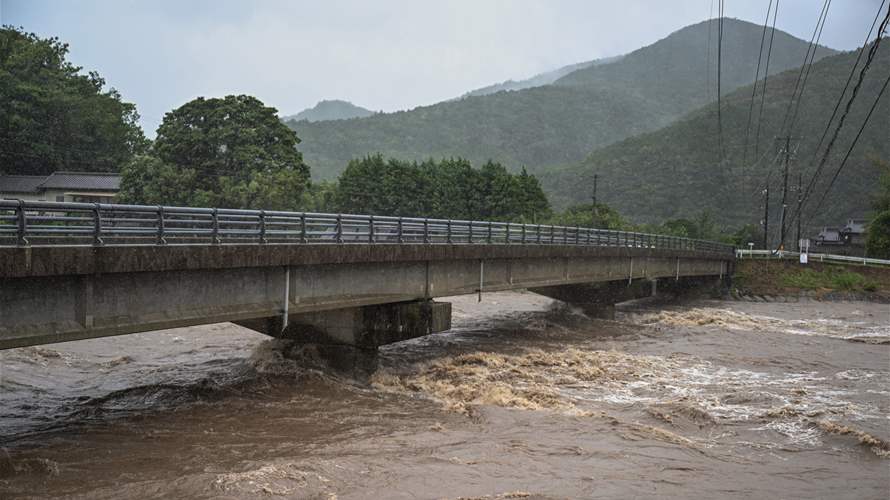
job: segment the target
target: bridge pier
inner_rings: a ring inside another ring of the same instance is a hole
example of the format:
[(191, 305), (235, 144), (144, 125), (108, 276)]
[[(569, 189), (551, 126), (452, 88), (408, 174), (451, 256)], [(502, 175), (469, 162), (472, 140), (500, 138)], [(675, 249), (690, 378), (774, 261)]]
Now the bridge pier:
[(594, 318), (615, 320), (615, 304), (627, 301), (655, 295), (657, 289), (656, 280), (642, 279), (613, 281), (595, 283), (587, 283), (571, 284), (537, 288), (529, 288), (530, 291), (561, 301), (580, 308), (587, 315)]
[(419, 300), (294, 314), (288, 315), (288, 325), (282, 329), (282, 316), (235, 321), (240, 325), (273, 337), (289, 339), (302, 343), (349, 346), (365, 349), (375, 349), (380, 346), (448, 330), (451, 326), (451, 304), (446, 302), (434, 302), (430, 300)]
[(451, 329), (451, 303), (421, 300), (404, 302), (338, 309), (288, 315), (288, 325), (282, 329), (283, 316), (237, 321), (237, 324), (273, 337), (292, 340), (297, 344), (312, 345), (330, 367), (355, 378), (362, 379), (373, 373), (377, 366), (377, 347), (384, 345), (444, 331)]

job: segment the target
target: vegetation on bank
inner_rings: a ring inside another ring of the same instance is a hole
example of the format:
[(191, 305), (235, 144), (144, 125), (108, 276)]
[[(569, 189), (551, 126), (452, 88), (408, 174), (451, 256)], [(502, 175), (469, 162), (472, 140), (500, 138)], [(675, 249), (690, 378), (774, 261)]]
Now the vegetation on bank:
[(803, 265), (794, 261), (782, 260), (752, 259), (738, 261), (733, 279), (735, 287), (747, 294), (771, 296), (805, 291), (819, 293), (837, 292), (872, 293), (890, 297), (890, 268), (851, 266), (813, 262)]

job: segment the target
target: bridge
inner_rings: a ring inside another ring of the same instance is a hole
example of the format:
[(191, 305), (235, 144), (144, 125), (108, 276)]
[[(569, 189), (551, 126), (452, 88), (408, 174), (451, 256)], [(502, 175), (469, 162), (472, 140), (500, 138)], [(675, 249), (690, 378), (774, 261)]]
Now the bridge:
[(433, 300), (438, 297), (526, 288), (582, 307), (591, 314), (610, 316), (614, 303), (649, 294), (656, 290), (721, 279), (731, 273), (736, 253), (731, 246), (708, 241), (621, 231), (515, 223), (273, 211), (0, 200), (0, 349), (4, 349), (212, 323), (233, 322), (274, 337), (286, 337), (313, 343), (373, 349), (380, 345), (450, 329), (451, 305)]

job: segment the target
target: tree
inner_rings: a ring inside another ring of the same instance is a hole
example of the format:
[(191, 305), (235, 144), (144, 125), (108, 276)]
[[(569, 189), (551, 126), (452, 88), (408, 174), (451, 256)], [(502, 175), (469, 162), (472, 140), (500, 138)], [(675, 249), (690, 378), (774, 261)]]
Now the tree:
[(866, 255), (873, 258), (890, 259), (890, 209), (879, 213), (871, 222), (869, 225), (866, 243)]
[(592, 204), (581, 204), (568, 207), (565, 211), (555, 214), (544, 222), (549, 224), (560, 225), (572, 227), (584, 227), (613, 230), (630, 230), (630, 224), (626, 221), (614, 210), (607, 205), (598, 202), (595, 206)]
[(44, 39), (16, 28), (5, 26), (0, 29), (0, 169), (9, 174), (45, 175), (58, 170), (89, 171), (117, 171), (135, 155), (145, 151), (147, 142), (138, 123), (139, 116), (134, 105), (123, 101), (116, 89), (104, 90), (105, 82), (96, 72), (81, 73), (82, 68), (67, 62), (68, 45), (55, 38)]
[(866, 242), (866, 256), (877, 258), (890, 259), (890, 163), (875, 160), (875, 164), (882, 172), (879, 178), (879, 188), (873, 200), (873, 204), (876, 214), (868, 227)]
[(499, 163), (488, 162), (478, 171), (465, 159), (453, 158), (437, 161), (430, 159), (420, 163), (388, 159), (378, 154), (350, 161), (346, 169), (340, 176), (335, 198), (338, 211), (379, 215), (430, 217), (436, 218), (516, 221), (531, 220), (535, 214), (549, 212), (549, 205), (537, 179), (527, 173), (511, 174)]
[(295, 133), (280, 122), (274, 110), (252, 96), (241, 95), (207, 99), (200, 97), (166, 114), (160, 127), (149, 156), (139, 156), (124, 169), (121, 198), (127, 202), (140, 203), (285, 210), (297, 208), (309, 182), (309, 169), (303, 162), (301, 153), (295, 147), (300, 142)]

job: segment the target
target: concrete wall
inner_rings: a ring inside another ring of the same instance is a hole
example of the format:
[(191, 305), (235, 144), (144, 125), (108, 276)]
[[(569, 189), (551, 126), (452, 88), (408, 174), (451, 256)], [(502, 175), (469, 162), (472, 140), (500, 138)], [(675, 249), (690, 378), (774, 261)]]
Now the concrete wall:
[(724, 275), (730, 272), (732, 256), (659, 251), (644, 249), (543, 246), (469, 245), (255, 245), (251, 246), (111, 247), (62, 247), (0, 248), (0, 349), (210, 323), (280, 317), (286, 309), (291, 315), (490, 291), (642, 278)]

